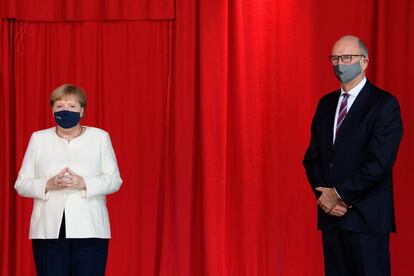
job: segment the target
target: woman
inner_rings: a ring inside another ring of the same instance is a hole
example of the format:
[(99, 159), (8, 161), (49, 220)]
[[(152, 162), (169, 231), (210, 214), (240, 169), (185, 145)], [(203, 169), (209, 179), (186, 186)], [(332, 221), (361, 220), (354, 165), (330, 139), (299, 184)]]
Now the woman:
[(22, 196), (34, 199), (29, 238), (32, 239), (33, 251), (38, 275), (104, 275), (105, 271), (108, 248), (108, 240), (110, 236), (110, 227), (106, 204), (106, 195), (116, 192), (120, 187), (122, 181), (120, 177), (116, 159), (108, 133), (98, 128), (83, 126), (79, 123), (84, 114), (87, 102), (85, 94), (80, 88), (70, 84), (65, 84), (55, 89), (51, 94), (50, 103), (57, 126), (51, 128), (34, 132), (31, 137), (15, 186), (16, 191)]

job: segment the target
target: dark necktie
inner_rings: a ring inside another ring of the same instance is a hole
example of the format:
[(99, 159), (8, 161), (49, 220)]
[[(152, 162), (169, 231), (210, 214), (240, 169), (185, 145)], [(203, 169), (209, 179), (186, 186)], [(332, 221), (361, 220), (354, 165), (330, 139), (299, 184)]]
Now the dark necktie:
[(341, 103), (338, 115), (336, 127), (336, 133), (335, 131), (336, 137), (337, 137), (341, 126), (346, 116), (347, 112), (347, 100), (350, 94), (346, 93), (344, 95), (343, 93), (343, 98)]

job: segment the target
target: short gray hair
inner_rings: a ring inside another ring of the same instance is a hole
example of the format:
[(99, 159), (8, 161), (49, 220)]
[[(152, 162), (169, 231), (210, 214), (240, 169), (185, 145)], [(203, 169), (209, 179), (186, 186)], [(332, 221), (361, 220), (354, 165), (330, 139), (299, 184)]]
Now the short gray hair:
[(361, 54), (365, 56), (367, 59), (368, 57), (368, 49), (365, 43), (360, 39), (358, 39), (359, 49), (360, 47), (361, 53)]

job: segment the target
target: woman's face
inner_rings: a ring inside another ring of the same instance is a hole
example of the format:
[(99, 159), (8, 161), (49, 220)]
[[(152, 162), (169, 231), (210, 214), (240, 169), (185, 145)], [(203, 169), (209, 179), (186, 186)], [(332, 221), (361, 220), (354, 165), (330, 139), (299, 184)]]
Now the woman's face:
[(64, 96), (60, 99), (56, 101), (55, 102), (52, 108), (52, 113), (60, 111), (65, 110), (76, 112), (80, 112), (80, 115), (82, 118), (84, 109), (83, 106), (82, 108), (76, 96), (70, 95), (66, 96)]

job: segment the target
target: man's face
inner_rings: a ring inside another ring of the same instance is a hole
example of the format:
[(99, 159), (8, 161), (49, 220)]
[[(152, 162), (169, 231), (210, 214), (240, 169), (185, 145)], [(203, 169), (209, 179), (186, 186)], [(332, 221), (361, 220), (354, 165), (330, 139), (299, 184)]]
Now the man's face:
[[(344, 38), (337, 41), (334, 45), (332, 49), (332, 56), (342, 56), (342, 59), (338, 58), (336, 63), (332, 61), (333, 65), (340, 64), (351, 64), (355, 63), (360, 62), (361, 68), (364, 72), (368, 65), (368, 59), (365, 57), (363, 57), (357, 39)], [(345, 56), (350, 55), (347, 57)]]

